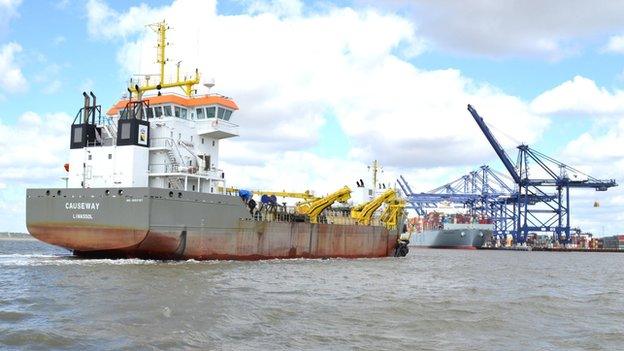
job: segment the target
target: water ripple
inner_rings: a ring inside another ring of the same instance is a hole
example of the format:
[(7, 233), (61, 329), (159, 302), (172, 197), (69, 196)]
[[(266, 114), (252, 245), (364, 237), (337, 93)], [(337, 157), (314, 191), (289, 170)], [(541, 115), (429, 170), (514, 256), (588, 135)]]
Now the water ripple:
[(3, 241), (0, 251), (0, 349), (44, 349), (107, 350), (111, 349), (310, 350), (385, 350), (408, 349), (436, 350), (617, 349), (624, 338), (624, 278), (621, 255), (570, 254), (565, 255), (531, 252), (475, 252), (444, 250), (415, 250), (405, 259), (307, 260), (273, 260), (257, 262), (216, 261), (94, 260), (77, 259), (62, 250), (34, 242)]

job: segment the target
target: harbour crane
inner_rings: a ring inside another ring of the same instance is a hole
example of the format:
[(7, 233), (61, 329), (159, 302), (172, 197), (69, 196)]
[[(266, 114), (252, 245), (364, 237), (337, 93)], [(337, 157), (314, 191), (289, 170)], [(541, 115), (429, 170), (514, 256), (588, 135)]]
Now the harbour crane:
[(493, 235), (503, 235), (510, 233), (513, 223), (513, 213), (508, 206), (514, 193), (512, 182), (509, 178), (487, 165), (483, 165), (478, 168), (450, 182), (426, 192), (415, 193), (405, 178), (400, 175), (396, 182), (405, 196), (408, 203), (407, 207), (416, 211), (417, 215), (424, 216), (428, 210), (436, 210), (442, 205), (447, 208), (467, 209), (472, 214), (481, 214), (491, 219), (494, 226)]
[[(490, 130), (484, 120), (471, 105), (467, 105), (468, 110), (514, 181), (515, 185), (515, 191), (510, 202), (505, 206), (511, 206), (513, 213), (513, 226), (512, 233), (519, 244), (525, 242), (529, 232), (549, 232), (554, 233), (554, 240), (566, 243), (570, 241), (570, 199), (569, 194), (570, 188), (592, 188), (598, 191), (605, 191), (618, 185), (614, 179), (603, 180), (587, 175), (580, 171), (538, 151), (524, 144), (517, 147), (519, 151), (515, 165)], [(533, 163), (537, 165), (536, 172), (532, 170), (530, 175), (529, 166)], [(540, 173), (541, 177), (536, 178), (531, 175)], [(555, 193), (553, 194), (549, 188), (554, 188)]]
[(351, 190), (346, 185), (344, 187), (331, 194), (327, 195), (327, 196), (298, 203), (296, 206), (296, 212), (304, 215), (308, 215), (310, 223), (318, 223), (318, 217), (324, 210), (332, 205), (335, 201), (341, 202), (345, 202), (350, 199), (351, 195)]

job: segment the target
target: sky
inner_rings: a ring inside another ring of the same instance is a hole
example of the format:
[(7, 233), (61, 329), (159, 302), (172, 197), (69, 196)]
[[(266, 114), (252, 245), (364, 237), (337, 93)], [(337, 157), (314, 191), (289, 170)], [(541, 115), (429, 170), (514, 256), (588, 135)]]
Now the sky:
[[(232, 117), (240, 127), (240, 137), (221, 143), (221, 167), (226, 173), (230, 186), (325, 193), (368, 176), (367, 165), (378, 159), (383, 166), (383, 181), (392, 184), (398, 175), (403, 175), (415, 191), (428, 191), (486, 164), (501, 171), (505, 170), (465, 107), (471, 103), (490, 125), (499, 140), (515, 160), (516, 146), (522, 142), (598, 178), (624, 181), (624, 2), (606, 2), (597, 7), (589, 1), (475, 0), (468, 7), (464, 1), (367, 1), (233, 0), (115, 1), (111, 0), (57, 1), (0, 0), (0, 231), (25, 231), (25, 188), (63, 186), (63, 163), (67, 162), (70, 125), (81, 104), (81, 92), (94, 91), (105, 110), (120, 98), (133, 74), (155, 73), (155, 35), (146, 25), (165, 19), (170, 24), (168, 73), (173, 75), (175, 62), (181, 61), (182, 73), (199, 68), (204, 81), (215, 79), (214, 91), (235, 99), (240, 108)], [(624, 233), (624, 185), (601, 193), (582, 188), (572, 192), (572, 225), (600, 235)]]

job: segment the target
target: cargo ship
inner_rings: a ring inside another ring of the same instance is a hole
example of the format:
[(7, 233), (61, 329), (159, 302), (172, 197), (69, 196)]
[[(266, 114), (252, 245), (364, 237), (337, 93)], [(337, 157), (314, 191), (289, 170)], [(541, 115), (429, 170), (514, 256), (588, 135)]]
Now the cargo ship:
[(410, 245), (416, 247), (436, 248), (459, 249), (477, 249), (481, 247), (492, 238), (493, 225), (490, 220), (482, 216), (477, 216), (466, 214), (444, 214), (436, 212), (432, 212), (423, 217), (416, 217), (408, 219), (408, 230), (411, 234)]
[[(238, 136), (239, 126), (234, 123), (238, 106), (232, 98), (217, 94), (198, 95), (195, 86), (200, 83), (199, 70), (181, 80), (178, 67), (175, 81), (165, 81), (167, 24), (163, 21), (150, 26), (158, 34), (157, 59), (161, 74), (129, 81), (128, 92), (104, 114), (93, 93), (83, 93), (83, 104), (71, 125), (69, 161), (65, 166), (67, 173), (65, 188), (28, 189), (26, 196), (26, 225), (30, 234), (41, 241), (69, 249), (77, 256), (88, 257), (164, 259), (211, 259), (250, 260), (280, 258), (350, 258), (406, 256), (408, 241), (401, 239), (406, 204), (393, 189), (377, 195), (359, 180), (356, 190), (369, 196), (357, 206), (331, 207), (335, 202), (344, 203), (351, 197), (352, 190), (346, 186), (326, 196), (315, 196), (310, 192), (300, 193), (237, 189), (226, 184), (226, 174), (219, 166), (220, 141)], [(294, 198), (297, 203), (278, 202), (278, 198)], [(209, 83), (205, 86), (210, 90), (215, 84)]]

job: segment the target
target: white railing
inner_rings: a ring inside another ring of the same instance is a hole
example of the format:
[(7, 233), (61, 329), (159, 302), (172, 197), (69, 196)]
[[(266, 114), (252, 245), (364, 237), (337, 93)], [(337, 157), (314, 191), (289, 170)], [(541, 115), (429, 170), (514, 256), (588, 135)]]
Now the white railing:
[(200, 119), (196, 119), (198, 129), (212, 128), (215, 131), (222, 131), (231, 134), (238, 135), (238, 125), (234, 123), (217, 118), (213, 117), (214, 118)]
[(210, 170), (206, 171), (201, 170), (194, 173), (185, 171), (180, 171), (179, 165), (173, 165), (169, 163), (153, 163), (149, 165), (149, 174), (186, 174), (199, 177), (204, 178), (215, 180), (219, 180), (223, 179), (223, 170), (215, 168)]
[(184, 164), (182, 155), (178, 146), (178, 142), (176, 142), (173, 138), (167, 137), (162, 137), (158, 138), (150, 138), (150, 148), (161, 148), (172, 151), (174, 155), (173, 161), (178, 164)]

